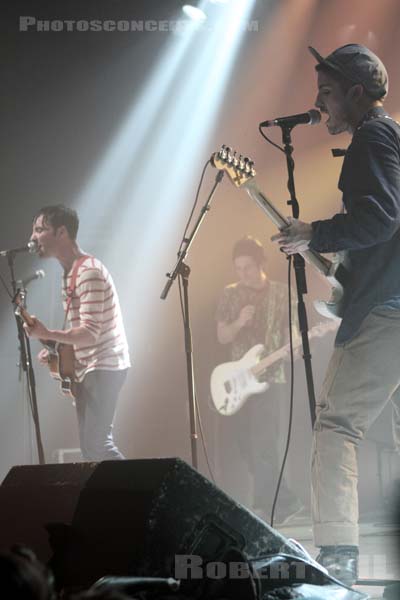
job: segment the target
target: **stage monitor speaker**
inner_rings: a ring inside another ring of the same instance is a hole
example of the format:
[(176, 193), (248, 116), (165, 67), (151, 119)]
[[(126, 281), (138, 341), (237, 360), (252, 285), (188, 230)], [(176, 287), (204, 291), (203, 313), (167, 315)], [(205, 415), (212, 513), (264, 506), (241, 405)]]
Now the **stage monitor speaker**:
[[(299, 550), (276, 531), (229, 497), (203, 476), (180, 459), (168, 458), (102, 462), (98, 464), (60, 465), (49, 467), (28, 467), (37, 472), (37, 478), (29, 478), (29, 486), (22, 484), (18, 489), (25, 499), (7, 507), (9, 521), (2, 524), (8, 531), (8, 541), (13, 531), (20, 533), (20, 526), (16, 527), (22, 505), (28, 512), (24, 517), (24, 522), (29, 522), (29, 501), (39, 497), (43, 502), (40, 514), (42, 529), (51, 520), (52, 544), (55, 551), (51, 564), (63, 586), (74, 585), (88, 585), (103, 575), (141, 575), (166, 577), (176, 575), (176, 565), (186, 565), (184, 556), (193, 555), (200, 566), (219, 559), (231, 548), (236, 548), (252, 559), (281, 552), (300, 556)], [(74, 476), (74, 498), (71, 483), (62, 484), (58, 476), (48, 481), (52, 468), (69, 470), (68, 476)], [(16, 472), (6, 479), (0, 489), (0, 514), (3, 514), (4, 492), (12, 479), (18, 479)], [(81, 490), (72, 519), (71, 512), (79, 485)], [(59, 514), (66, 526), (53, 524)], [(37, 529), (39, 513), (32, 512)], [(63, 508), (51, 506), (55, 502), (63, 503)], [(48, 490), (53, 486), (58, 489), (46, 496)], [(63, 498), (62, 487), (68, 499)]]
[(60, 464), (37, 466), (17, 466), (12, 468), (0, 486), (0, 550), (8, 550), (13, 544), (23, 544), (29, 546), (35, 553), (41, 561), (46, 562), (51, 558), (53, 551), (49, 543), (49, 536), (45, 526), (49, 522), (71, 524), (74, 513), (80, 493), (84, 485), (97, 466), (97, 463), (77, 463), (75, 464)]

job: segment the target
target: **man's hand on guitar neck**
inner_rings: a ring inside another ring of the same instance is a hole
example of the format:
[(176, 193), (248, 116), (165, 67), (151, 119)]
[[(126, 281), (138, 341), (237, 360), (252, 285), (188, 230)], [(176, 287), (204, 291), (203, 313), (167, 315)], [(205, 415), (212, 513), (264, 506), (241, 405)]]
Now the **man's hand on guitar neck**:
[(279, 233), (271, 237), (271, 241), (276, 242), (280, 245), (282, 251), (289, 255), (298, 253), (307, 250), (312, 236), (312, 225), (290, 217), (287, 218), (290, 224), (286, 227), (281, 229)]
[(41, 321), (32, 315), (30, 318), (30, 324), (24, 321), (23, 327), (28, 336), (37, 339), (45, 340), (50, 339), (50, 332)]

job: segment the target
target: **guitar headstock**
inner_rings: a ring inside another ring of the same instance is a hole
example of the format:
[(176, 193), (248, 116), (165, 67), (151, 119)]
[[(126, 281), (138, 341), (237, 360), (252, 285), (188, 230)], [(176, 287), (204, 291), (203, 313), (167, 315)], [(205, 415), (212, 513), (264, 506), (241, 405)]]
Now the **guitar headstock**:
[(25, 301), (24, 294), (22, 290), (18, 290), (13, 298), (12, 302), (14, 306), (14, 311), (15, 315), (22, 319), (22, 321), (26, 323), (31, 326), (35, 323), (32, 318), (26, 310), (24, 306)]
[(254, 166), (254, 162), (248, 158), (241, 155), (237, 156), (237, 153), (232, 151), (232, 149), (224, 145), (223, 145), (220, 151), (217, 152), (212, 155), (211, 160), (213, 166), (220, 170), (226, 171), (234, 185), (237, 187), (241, 187), (245, 183), (255, 176), (256, 172)]

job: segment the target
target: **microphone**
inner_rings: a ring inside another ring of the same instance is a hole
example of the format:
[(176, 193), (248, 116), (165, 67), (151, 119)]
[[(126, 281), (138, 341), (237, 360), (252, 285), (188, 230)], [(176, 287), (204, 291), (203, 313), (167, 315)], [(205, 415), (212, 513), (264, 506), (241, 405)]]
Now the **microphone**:
[(319, 123), (321, 119), (321, 114), (317, 109), (312, 109), (308, 111), (309, 112), (283, 117), (277, 118), (272, 120), (268, 120), (260, 123), (259, 127), (265, 127), (278, 126), (291, 128), (299, 124), (305, 124), (314, 125)]
[(30, 276), (23, 280), (18, 280), (20, 281), (16, 282), (22, 284), (18, 287), (26, 287), (28, 284), (37, 279), (40, 279), (45, 277), (45, 271), (41, 269), (40, 269), (31, 274)]
[(38, 244), (35, 240), (31, 240), (24, 246), (16, 248), (0, 251), (0, 257), (6, 257), (10, 255), (11, 254), (21, 253), (23, 252), (36, 253), (38, 249)]

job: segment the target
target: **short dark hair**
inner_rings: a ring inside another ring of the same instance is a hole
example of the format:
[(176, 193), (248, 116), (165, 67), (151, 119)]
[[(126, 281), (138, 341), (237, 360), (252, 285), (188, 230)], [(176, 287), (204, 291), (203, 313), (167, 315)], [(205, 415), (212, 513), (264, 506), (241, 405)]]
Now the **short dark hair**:
[(1, 581), (0, 588), (3, 595), (8, 598), (21, 598), (32, 600), (49, 600), (54, 597), (53, 592), (53, 579), (52, 575), (45, 566), (36, 557), (30, 549), (23, 549), (15, 548), (8, 552), (2, 551), (0, 554), (0, 577)]
[(45, 222), (55, 229), (57, 229), (62, 226), (65, 226), (69, 236), (72, 240), (76, 240), (79, 224), (79, 218), (76, 211), (63, 205), (59, 204), (60, 205), (53, 205), (44, 207), (39, 210), (33, 218), (34, 224), (39, 217), (39, 216), (43, 216)]
[(241, 256), (249, 256), (253, 258), (258, 265), (262, 265), (266, 260), (264, 249), (260, 241), (252, 236), (248, 235), (237, 241), (234, 245), (232, 253), (232, 259), (234, 260)]

